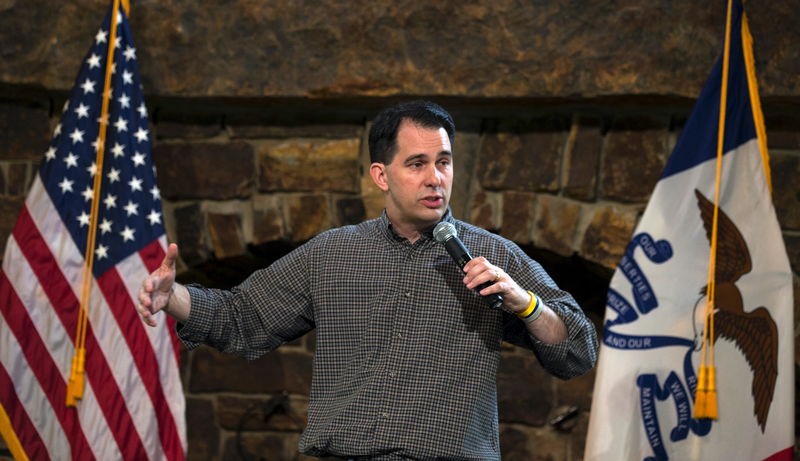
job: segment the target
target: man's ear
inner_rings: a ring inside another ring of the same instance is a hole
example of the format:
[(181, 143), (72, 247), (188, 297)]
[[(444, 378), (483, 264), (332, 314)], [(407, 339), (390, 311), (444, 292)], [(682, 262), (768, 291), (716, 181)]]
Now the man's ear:
[(385, 192), (389, 189), (388, 183), (386, 175), (386, 165), (382, 163), (376, 162), (371, 164), (370, 169), (370, 175), (372, 179), (379, 189)]

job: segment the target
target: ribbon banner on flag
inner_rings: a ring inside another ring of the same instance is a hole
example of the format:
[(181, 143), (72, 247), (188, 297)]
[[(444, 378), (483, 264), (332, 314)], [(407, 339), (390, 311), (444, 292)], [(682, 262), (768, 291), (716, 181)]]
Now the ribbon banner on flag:
[[(647, 461), (725, 459), (748, 460), (793, 460), (794, 428), (793, 297), (791, 271), (771, 199), (768, 158), (753, 63), (751, 40), (741, 2), (733, 1), (730, 9), (727, 60), (720, 59), (712, 71), (612, 279), (608, 295), (604, 333), (595, 384), (585, 456), (586, 460), (643, 460)], [(706, 316), (705, 311), (714, 210), (718, 135), (717, 126), (725, 127), (720, 181), (715, 281), (714, 326), (708, 337), (714, 342), (718, 419), (693, 418)], [(722, 88), (727, 88), (726, 106), (721, 103)], [(725, 115), (724, 124), (719, 123), (721, 106)], [(722, 77), (727, 71), (728, 79), (723, 86)]]
[[(184, 460), (186, 451), (185, 406), (178, 366), (179, 345), (172, 329), (174, 322), (162, 321), (157, 328), (146, 328), (135, 310), (138, 289), (145, 276), (159, 265), (164, 256), (166, 243), (160, 201), (151, 154), (151, 135), (136, 64), (137, 56), (126, 14), (114, 0), (82, 64), (74, 86), (5, 249), (0, 282), (0, 431), (16, 459), (57, 460)], [(85, 388), (67, 405), (72, 390), (72, 360), (81, 343), (85, 349)], [(90, 286), (85, 307), (85, 325), (81, 320), (82, 288)], [(86, 254), (93, 256), (88, 282), (83, 278)], [(106, 132), (100, 130), (100, 119), (105, 112)], [(91, 223), (97, 223), (94, 238), (89, 238)], [(108, 56), (114, 56), (110, 69), (107, 64)]]

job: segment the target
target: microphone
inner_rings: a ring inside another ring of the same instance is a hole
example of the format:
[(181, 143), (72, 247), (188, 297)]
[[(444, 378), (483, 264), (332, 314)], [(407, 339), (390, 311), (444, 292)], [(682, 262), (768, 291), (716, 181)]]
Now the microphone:
[[(458, 238), (456, 229), (454, 225), (448, 222), (443, 221), (436, 225), (433, 232), (434, 237), (436, 241), (443, 244), (446, 250), (461, 270), (473, 258), (460, 239)], [(503, 303), (503, 298), (501, 294), (494, 293), (483, 297), (487, 302), (491, 308), (498, 309)], [(476, 287), (476, 291), (479, 291), (494, 284), (490, 282), (486, 282)]]

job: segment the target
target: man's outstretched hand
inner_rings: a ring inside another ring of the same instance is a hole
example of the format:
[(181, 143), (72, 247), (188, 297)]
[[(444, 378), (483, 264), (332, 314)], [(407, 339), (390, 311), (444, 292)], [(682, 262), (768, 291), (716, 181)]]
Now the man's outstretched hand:
[(165, 257), (160, 266), (147, 277), (144, 280), (138, 296), (139, 302), (137, 309), (145, 322), (150, 326), (156, 326), (156, 321), (151, 317), (158, 312), (166, 308), (175, 289), (176, 266), (176, 262), (178, 254), (178, 248), (176, 244), (172, 243), (168, 247)]

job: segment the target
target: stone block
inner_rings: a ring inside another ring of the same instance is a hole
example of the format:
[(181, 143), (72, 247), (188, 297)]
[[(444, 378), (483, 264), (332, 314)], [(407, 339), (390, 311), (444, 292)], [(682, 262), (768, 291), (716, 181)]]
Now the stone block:
[(8, 173), (7, 181), (8, 191), (8, 195), (26, 195), (29, 187), (29, 179), (28, 177), (29, 163), (15, 162), (9, 164), (7, 169)]
[(607, 136), (601, 169), (601, 197), (628, 202), (642, 202), (647, 200), (656, 184), (666, 162), (668, 138), (667, 121), (647, 116), (623, 117), (615, 120)]
[(5, 102), (0, 104), (0, 160), (39, 160), (48, 148), (51, 133), (50, 129), (48, 109), (32, 104), (25, 104), (21, 103), (15, 104)]
[(220, 395), (217, 399), (217, 415), (221, 428), (228, 430), (237, 430), (240, 426), (242, 430), (253, 431), (273, 430), (278, 431), (302, 431), (307, 423), (307, 414), (308, 398), (301, 396), (291, 396), (287, 394), (277, 394), (256, 398)]
[(546, 118), (529, 120), (509, 120), (500, 122), (484, 135), (479, 166), (481, 186), (485, 189), (511, 189), (525, 191), (553, 191), (559, 188), (560, 163), (567, 133), (568, 121), (560, 118)]
[(577, 116), (574, 121), (568, 144), (568, 151), (565, 156), (567, 160), (567, 175), (564, 186), (564, 193), (570, 197), (585, 200), (592, 200), (596, 197), (597, 178), (603, 139), (601, 128), (602, 121), (599, 117)]
[(501, 215), (502, 209), (502, 194), (500, 193), (479, 190), (475, 193), (472, 200), (470, 219), (471, 223), (479, 227), (490, 230), (496, 230), (500, 228)]
[(208, 231), (216, 258), (221, 259), (241, 255), (245, 253), (245, 244), (242, 232), (240, 215), (235, 214), (213, 213), (207, 213)]
[(206, 245), (207, 239), (207, 234), (205, 230), (207, 228), (201, 207), (197, 204), (191, 204), (174, 209), (174, 223), (176, 242), (179, 246), (179, 253), (181, 258), (187, 266), (193, 266), (202, 263), (209, 259), (210, 254)]
[(534, 194), (530, 193), (510, 191), (502, 192), (503, 208), (501, 230), (501, 235), (519, 244), (526, 244), (530, 243), (536, 197)]
[(189, 388), (190, 392), (196, 393), (219, 392), (260, 393), (274, 393), (284, 391), (307, 395), (310, 391), (312, 356), (306, 352), (276, 350), (253, 361), (249, 361), (221, 353), (209, 348), (202, 348), (194, 351)]
[(366, 213), (363, 201), (359, 198), (344, 197), (336, 200), (337, 217), (339, 225), (346, 225), (357, 224), (365, 220)]
[(217, 455), (219, 451), (220, 439), (220, 430), (216, 423), (212, 401), (208, 399), (187, 397), (186, 402), (186, 412), (188, 447), (187, 459), (202, 461), (213, 461), (218, 459)]
[(255, 177), (254, 158), (252, 147), (245, 142), (233, 142), (231, 143), (158, 143), (154, 148), (154, 159), (158, 172), (158, 183), (163, 197), (174, 200), (207, 198), (217, 200), (237, 198), (246, 198), (251, 196)]
[(579, 239), (581, 241), (580, 256), (590, 261), (595, 262), (607, 268), (614, 269), (622, 256), (635, 228), (636, 220), (636, 213), (612, 205), (594, 207), (591, 213), (589, 224)]
[(540, 426), (546, 423), (548, 415), (554, 403), (552, 388), (554, 379), (538, 363), (532, 354), (524, 355), (503, 354), (497, 374), (499, 417), (502, 423), (518, 423), (536, 426)]
[(773, 201), (779, 223), (783, 229), (800, 230), (800, 184), (797, 180), (800, 176), (800, 155), (783, 153), (771, 153), (770, 158), (770, 164), (773, 193)]
[(464, 219), (469, 216), (469, 200), (472, 187), (477, 180), (474, 176), (475, 166), (479, 154), (481, 142), (480, 128), (480, 120), (460, 117), (457, 121), (457, 131), (453, 148), (453, 157), (454, 177), (450, 203), (451, 210), (454, 216), (459, 219)]
[(289, 226), (291, 230), (292, 239), (297, 242), (305, 241), (330, 228), (331, 222), (327, 196), (323, 195), (299, 195), (288, 198), (289, 222)]
[(259, 244), (286, 238), (285, 224), (281, 207), (281, 203), (277, 199), (277, 197), (270, 197), (266, 199), (269, 203), (268, 207), (262, 208), (258, 207), (253, 210), (253, 243)]
[(357, 193), (359, 189), (359, 139), (352, 138), (343, 140), (304, 141), (290, 140), (276, 145), (264, 144), (258, 150), (259, 171), (259, 191), (324, 191)]
[(569, 256), (577, 250), (575, 241), (582, 207), (580, 203), (564, 198), (550, 195), (540, 194), (536, 198), (535, 207), (536, 211), (533, 228), (533, 244), (538, 248), (547, 249), (563, 256)]

